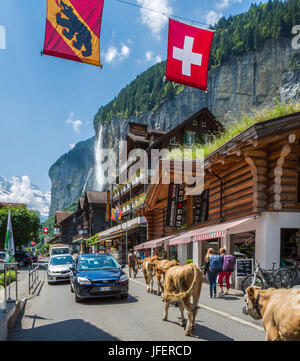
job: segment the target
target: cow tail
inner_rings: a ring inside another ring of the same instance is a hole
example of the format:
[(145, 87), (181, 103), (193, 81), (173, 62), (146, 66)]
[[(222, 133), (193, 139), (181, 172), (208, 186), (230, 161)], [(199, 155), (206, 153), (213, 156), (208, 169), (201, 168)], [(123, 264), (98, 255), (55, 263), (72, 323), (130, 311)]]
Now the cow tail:
[(194, 278), (192, 283), (190, 287), (187, 291), (178, 293), (168, 293), (165, 291), (164, 295), (164, 299), (168, 301), (176, 301), (185, 298), (189, 296), (195, 284), (197, 277), (197, 268), (196, 264), (192, 263), (190, 264), (192, 265), (194, 272)]

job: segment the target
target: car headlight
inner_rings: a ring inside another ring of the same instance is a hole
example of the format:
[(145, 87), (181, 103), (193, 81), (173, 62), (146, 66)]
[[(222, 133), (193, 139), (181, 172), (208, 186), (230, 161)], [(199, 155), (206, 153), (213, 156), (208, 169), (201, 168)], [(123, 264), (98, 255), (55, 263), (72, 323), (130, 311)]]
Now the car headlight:
[(119, 280), (121, 282), (127, 281), (128, 279), (127, 275), (125, 274), (121, 275), (121, 276)]
[(77, 277), (77, 280), (79, 284), (91, 284), (91, 282), (88, 278), (84, 277)]

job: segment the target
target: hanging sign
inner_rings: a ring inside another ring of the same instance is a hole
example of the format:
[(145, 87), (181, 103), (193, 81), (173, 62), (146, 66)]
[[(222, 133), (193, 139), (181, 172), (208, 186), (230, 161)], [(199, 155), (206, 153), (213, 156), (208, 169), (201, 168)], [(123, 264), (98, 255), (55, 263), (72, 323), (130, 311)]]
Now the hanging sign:
[(207, 78), (211, 45), (214, 33), (212, 30), (206, 30), (170, 19), (169, 24), (168, 52), (166, 74), (166, 78), (167, 80), (179, 83), (204, 90), (207, 90)]
[(47, 13), (46, 30), (43, 54), (54, 56), (85, 63), (100, 66), (100, 32), (104, 0), (47, 0)]
[(184, 184), (175, 184), (171, 183), (169, 184), (168, 193), (168, 204), (166, 221), (166, 225), (170, 227), (180, 227), (182, 226), (183, 216), (184, 188)]
[(110, 191), (107, 191), (106, 209), (106, 221), (109, 221), (111, 218), (111, 206), (110, 193), (111, 195)]

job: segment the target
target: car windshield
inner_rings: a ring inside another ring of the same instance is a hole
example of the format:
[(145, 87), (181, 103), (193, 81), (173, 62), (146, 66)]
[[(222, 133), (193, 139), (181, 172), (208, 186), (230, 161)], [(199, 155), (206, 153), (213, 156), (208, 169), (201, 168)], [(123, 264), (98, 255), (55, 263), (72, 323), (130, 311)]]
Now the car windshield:
[(51, 258), (50, 263), (50, 265), (58, 265), (71, 264), (75, 261), (74, 260), (72, 256), (67, 256), (63, 257), (55, 257)]
[(55, 249), (52, 249), (51, 254), (54, 255), (65, 254), (69, 253), (69, 250), (66, 248), (59, 248)]
[(78, 260), (78, 269), (79, 271), (88, 270), (96, 270), (115, 269), (119, 269), (120, 265), (118, 263), (113, 257), (109, 256), (99, 256), (97, 257), (89, 257), (87, 258), (83, 257)]

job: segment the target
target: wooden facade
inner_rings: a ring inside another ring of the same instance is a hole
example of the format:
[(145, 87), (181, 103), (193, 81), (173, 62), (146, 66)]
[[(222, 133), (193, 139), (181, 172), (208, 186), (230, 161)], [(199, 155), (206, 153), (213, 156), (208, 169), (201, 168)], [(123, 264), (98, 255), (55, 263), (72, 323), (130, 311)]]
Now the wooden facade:
[(81, 198), (79, 198), (76, 212), (56, 212), (55, 219), (55, 228), (60, 228), (60, 233), (56, 241), (68, 244), (78, 243), (82, 243), (88, 238), (105, 229), (107, 225), (106, 218), (106, 192), (86, 191), (85, 196)]
[[(162, 184), (160, 175), (160, 184), (151, 184), (144, 205), (139, 210), (139, 214), (145, 216), (148, 222), (148, 239), (156, 239), (185, 231), (217, 224), (249, 216), (255, 216), (267, 212), (300, 212), (300, 196), (299, 192), (300, 172), (300, 113), (295, 113), (290, 115), (254, 124), (254, 125), (229, 141), (214, 152), (206, 157), (204, 163), (204, 189), (209, 195), (209, 204), (208, 219), (200, 223), (194, 223), (194, 198), (200, 191), (194, 190), (192, 195), (186, 195), (184, 204), (185, 210), (185, 226), (179, 229), (166, 226), (166, 217), (168, 198), (168, 184)], [(174, 170), (170, 169), (171, 183), (177, 171), (174, 164)], [(157, 172), (165, 169), (165, 165), (161, 162)]]

